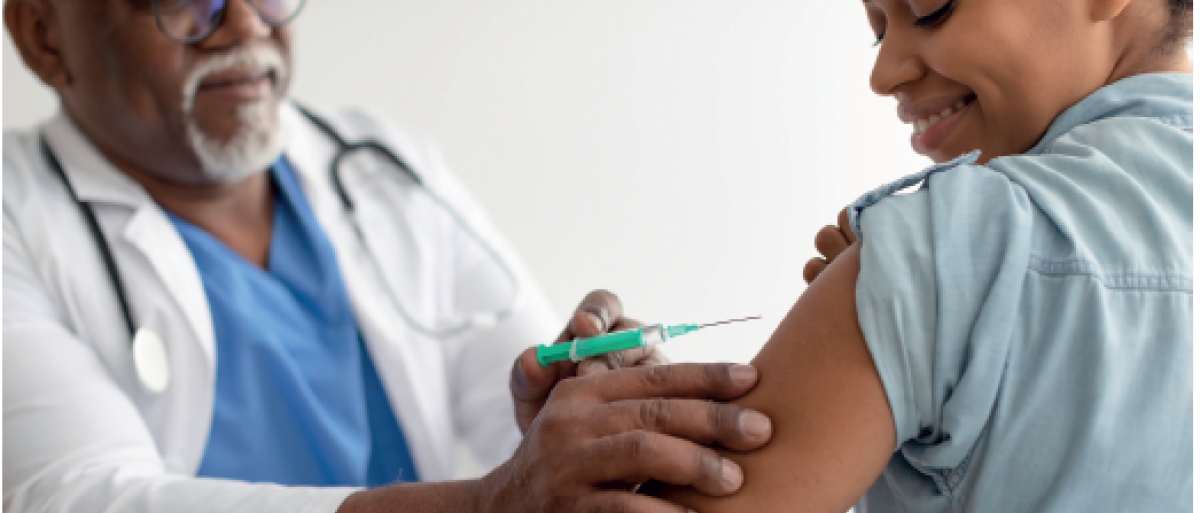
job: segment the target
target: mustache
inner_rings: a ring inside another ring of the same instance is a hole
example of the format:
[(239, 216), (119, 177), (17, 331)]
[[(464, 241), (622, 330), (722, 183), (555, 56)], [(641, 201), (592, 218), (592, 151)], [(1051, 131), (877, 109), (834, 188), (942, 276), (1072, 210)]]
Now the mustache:
[(212, 74), (235, 68), (248, 68), (257, 73), (266, 73), (272, 76), (277, 91), (286, 81), (287, 68), (282, 53), (276, 48), (266, 45), (257, 45), (248, 47), (238, 48), (228, 52), (207, 57), (197, 62), (188, 74), (183, 87), (183, 112), (191, 113), (195, 95), (201, 82)]

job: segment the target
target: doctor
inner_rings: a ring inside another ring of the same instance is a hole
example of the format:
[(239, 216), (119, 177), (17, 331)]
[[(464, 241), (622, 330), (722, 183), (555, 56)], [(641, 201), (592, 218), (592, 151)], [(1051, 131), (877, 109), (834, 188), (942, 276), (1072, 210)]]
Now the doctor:
[[(634, 326), (611, 293), (589, 294), (562, 333), (526, 273), (434, 151), (365, 111), (303, 111), (285, 99), (291, 71), (289, 22), (299, 13), (303, 0), (6, 0), (5, 23), (25, 62), (60, 97), (61, 113), (40, 127), (4, 135), (4, 511), (118, 512), (602, 511), (683, 512), (678, 506), (632, 493), (633, 484), (652, 479), (694, 487), (713, 496), (733, 493), (743, 481), (739, 467), (708, 448), (715, 444), (748, 451), (767, 442), (772, 428), (765, 415), (708, 399), (731, 400), (751, 390), (758, 376), (753, 367), (726, 365), (635, 366), (659, 361), (658, 354), (631, 354), (621, 360), (539, 368), (528, 345)], [(494, 471), (479, 480), (453, 481), (456, 443), (461, 442)]]

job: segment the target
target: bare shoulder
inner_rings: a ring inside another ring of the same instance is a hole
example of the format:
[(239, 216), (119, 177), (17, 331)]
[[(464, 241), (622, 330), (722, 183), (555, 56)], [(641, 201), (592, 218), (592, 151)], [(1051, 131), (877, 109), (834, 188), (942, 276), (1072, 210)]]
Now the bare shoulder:
[(861, 243), (855, 243), (837, 258), (802, 295), (753, 362), (761, 373), (756, 389), (737, 403), (766, 413), (773, 421), (774, 433), (771, 443), (756, 452), (724, 454), (742, 466), (746, 478), (743, 488), (731, 497), (715, 499), (682, 489), (670, 489), (664, 497), (707, 513), (731, 511), (846, 512), (879, 476), (895, 449), (895, 430), (885, 391), (859, 327), (855, 299)]

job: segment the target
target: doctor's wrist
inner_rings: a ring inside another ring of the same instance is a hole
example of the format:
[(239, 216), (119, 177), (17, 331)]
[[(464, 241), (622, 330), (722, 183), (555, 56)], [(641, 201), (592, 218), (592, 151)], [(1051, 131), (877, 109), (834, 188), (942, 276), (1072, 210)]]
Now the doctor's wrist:
[(480, 494), (478, 490), (480, 482), (476, 479), (459, 481), (428, 483), (408, 483), (358, 491), (350, 495), (334, 513), (477, 513), (482, 511), (479, 500)]

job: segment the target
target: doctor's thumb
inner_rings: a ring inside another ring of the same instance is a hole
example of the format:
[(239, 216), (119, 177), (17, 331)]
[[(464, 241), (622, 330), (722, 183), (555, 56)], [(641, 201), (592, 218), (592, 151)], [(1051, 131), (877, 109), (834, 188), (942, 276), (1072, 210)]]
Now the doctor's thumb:
[(510, 392), (513, 398), (517, 420), (522, 432), (526, 431), (543, 407), (554, 387), (560, 380), (575, 376), (576, 364), (569, 361), (555, 362), (544, 368), (537, 360), (536, 347), (529, 347), (515, 361), (512, 369), (510, 381)]

